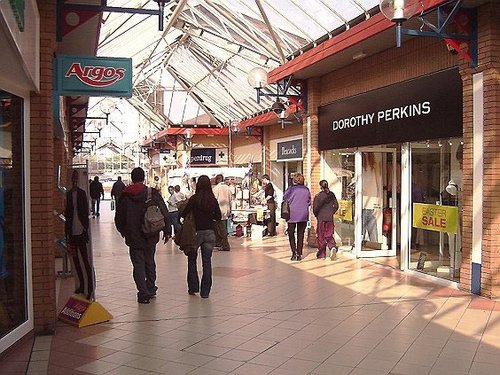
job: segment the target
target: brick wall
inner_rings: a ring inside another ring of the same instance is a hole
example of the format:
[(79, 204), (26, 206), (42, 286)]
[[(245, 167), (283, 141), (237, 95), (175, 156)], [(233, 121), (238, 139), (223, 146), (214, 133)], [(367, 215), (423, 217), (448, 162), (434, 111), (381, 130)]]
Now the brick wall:
[[(473, 165), (472, 157), (473, 153), (472, 143), (473, 137), (472, 75), (482, 71), (484, 83), (484, 125), (483, 163), (484, 173), (483, 196), (483, 219), (481, 294), (488, 297), (500, 297), (500, 159), (498, 155), (500, 148), (500, 26), (498, 20), (500, 16), (500, 3), (488, 4), (478, 9), (478, 65), (475, 69), (463, 66), (461, 70), (464, 86), (464, 171), (472, 171)], [(464, 289), (470, 290), (471, 280), (471, 258), (470, 254), (472, 246), (472, 207), (473, 173), (464, 172), (464, 181), (463, 260), (461, 272), (461, 284)]]
[(54, 192), (54, 160), (52, 102), (53, 55), (56, 45), (55, 35), (56, 13), (56, 0), (39, 0), (38, 4), (40, 16), (40, 94), (31, 94), (31, 128), (30, 132), (31, 142), (31, 153), (30, 157), (31, 167), (31, 211), (32, 249), (34, 321), (36, 333), (48, 333), (53, 332), (55, 325), (56, 309), (54, 266), (54, 230), (53, 226)]

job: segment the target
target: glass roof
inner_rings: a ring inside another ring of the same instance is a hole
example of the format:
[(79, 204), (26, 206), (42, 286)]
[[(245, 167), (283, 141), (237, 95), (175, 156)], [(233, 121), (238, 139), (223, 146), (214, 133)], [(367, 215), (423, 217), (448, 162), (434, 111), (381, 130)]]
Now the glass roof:
[[(97, 56), (131, 57), (133, 61), (133, 98), (127, 99), (158, 131), (168, 126), (225, 126), (232, 121), (249, 117), (271, 106), (275, 98), (264, 97), (257, 103), (255, 90), (247, 83), (247, 74), (251, 69), (259, 66), (269, 71), (291, 59), (301, 51), (315, 46), (318, 41), (348, 29), (354, 23), (369, 17), (378, 5), (378, 0), (310, 0), (306, 2), (297, 0), (180, 0), (167, 2), (163, 31), (159, 31), (159, 17), (154, 15), (114, 12), (104, 12)], [(158, 9), (157, 2), (149, 0), (107, 0), (107, 7), (143, 9)], [(155, 108), (162, 108), (159, 114)]]

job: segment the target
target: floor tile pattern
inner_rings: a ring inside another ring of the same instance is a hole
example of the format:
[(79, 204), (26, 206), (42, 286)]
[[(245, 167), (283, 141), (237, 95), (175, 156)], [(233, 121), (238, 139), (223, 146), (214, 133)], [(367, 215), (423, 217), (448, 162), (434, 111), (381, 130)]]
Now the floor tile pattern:
[[(186, 283), (186, 256), (171, 242), (157, 246), (158, 296), (147, 305), (138, 304), (127, 247), (114, 228), (112, 213), (104, 205), (100, 218), (91, 220), (94, 260), (97, 279), (97, 300), (114, 316), (111, 321), (79, 329), (59, 321), (55, 336), (35, 339), (27, 374), (239, 374), (243, 375), (260, 374), (286, 375), (297, 374), (403, 375), (422, 374), (440, 375), (483, 374), (498, 374), (500, 366), (500, 303), (471, 295), (448, 285), (442, 285), (426, 278), (418, 278), (368, 260), (339, 257), (336, 261), (315, 259), (315, 249), (305, 249), (305, 258), (300, 262), (291, 261), (286, 237), (280, 232), (278, 236), (255, 241), (248, 238), (230, 238), (231, 252), (216, 251), (213, 255), (213, 289), (208, 299), (188, 295)], [(73, 279), (59, 279), (59, 309), (63, 306), (74, 288)]]

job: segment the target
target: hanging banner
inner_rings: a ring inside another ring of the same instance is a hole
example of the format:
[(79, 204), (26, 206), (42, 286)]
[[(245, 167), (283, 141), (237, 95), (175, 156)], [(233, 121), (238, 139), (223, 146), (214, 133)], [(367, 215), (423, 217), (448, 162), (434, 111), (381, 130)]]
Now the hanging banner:
[(59, 55), (56, 59), (56, 74), (58, 95), (67, 96), (74, 96), (83, 95), (90, 96), (132, 97), (132, 60), (128, 58), (94, 57), (71, 56), (67, 55)]
[(417, 203), (413, 203), (413, 227), (427, 230), (450, 233), (458, 233), (458, 207), (454, 206), (437, 205)]

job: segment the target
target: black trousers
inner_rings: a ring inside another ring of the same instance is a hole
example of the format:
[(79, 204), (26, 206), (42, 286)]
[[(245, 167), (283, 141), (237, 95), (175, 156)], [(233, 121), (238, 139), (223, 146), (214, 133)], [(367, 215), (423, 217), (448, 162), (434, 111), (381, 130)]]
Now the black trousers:
[(85, 278), (87, 281), (87, 292), (86, 294), (88, 299), (92, 299), (94, 292), (94, 272), (93, 268), (90, 263), (90, 259), (88, 251), (87, 243), (88, 239), (87, 235), (83, 234), (79, 235), (71, 235), (68, 240), (68, 243), (75, 248), (76, 251), (72, 254), (73, 262), (77, 273), (79, 286), (76, 289), (83, 292), (85, 284)]
[[(287, 229), (290, 246), (293, 254), (302, 255), (303, 251), (304, 235), (307, 224), (307, 222), (303, 222), (291, 223), (289, 221)], [(297, 228), (297, 238), (295, 238), (295, 231)]]
[(266, 224), (267, 226), (268, 235), (271, 236), (275, 236), (276, 234), (276, 203), (273, 199), (273, 201), (268, 201), (267, 206), (270, 214), (270, 218), (268, 220)]
[(135, 248), (131, 247), (129, 252), (131, 261), (133, 266), (133, 276), (136, 286), (138, 299), (146, 299), (153, 295), (155, 295), (157, 290), (156, 281), (156, 269), (155, 258), (156, 244), (146, 248)]

